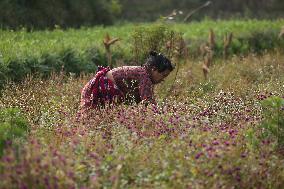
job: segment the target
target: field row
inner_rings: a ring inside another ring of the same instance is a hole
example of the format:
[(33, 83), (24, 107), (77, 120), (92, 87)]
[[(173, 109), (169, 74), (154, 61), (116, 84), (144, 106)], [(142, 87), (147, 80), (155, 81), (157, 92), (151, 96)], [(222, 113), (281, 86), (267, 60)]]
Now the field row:
[(236, 20), (226, 21), (212, 21), (208, 20), (201, 22), (193, 22), (188, 24), (176, 23), (132, 24), (118, 25), (110, 27), (105, 27), (83, 28), (79, 30), (72, 29), (64, 30), (59, 28), (53, 31), (42, 31), (28, 32), (24, 29), (20, 31), (0, 31), (0, 85), (6, 82), (6, 80), (19, 81), (28, 74), (37, 73), (48, 75), (52, 72), (64, 69), (67, 73), (71, 72), (77, 74), (84, 72), (93, 72), (97, 65), (107, 65), (107, 60), (106, 53), (104, 48), (103, 41), (107, 33), (113, 38), (118, 37), (119, 41), (111, 47), (111, 55), (113, 63), (122, 62), (127, 64), (138, 56), (138, 61), (142, 61), (145, 56), (145, 52), (151, 49), (164, 51), (164, 44), (171, 34), (170, 32), (179, 33), (184, 40), (185, 44), (190, 56), (197, 57), (200, 53), (200, 46), (204, 44), (208, 41), (209, 30), (212, 29), (215, 41), (214, 56), (221, 56), (224, 50), (224, 37), (231, 33), (233, 37), (228, 50), (228, 54), (246, 54), (250, 52), (260, 53), (266, 50), (271, 50), (277, 48), (283, 48), (284, 44), (284, 40), (278, 37), (281, 28), (284, 24), (284, 20), (265, 21), (252, 20), (240, 21)]

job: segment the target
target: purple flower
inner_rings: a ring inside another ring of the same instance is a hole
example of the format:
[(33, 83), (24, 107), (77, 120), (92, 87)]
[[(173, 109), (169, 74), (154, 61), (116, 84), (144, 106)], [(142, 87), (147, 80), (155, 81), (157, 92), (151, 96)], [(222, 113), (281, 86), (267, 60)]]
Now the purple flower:
[(268, 140), (262, 140), (262, 143), (265, 145), (269, 145), (270, 144), (270, 140), (266, 139)]
[(4, 156), (4, 161), (8, 162), (9, 163), (13, 162), (12, 161), (12, 158), (8, 156), (6, 156), (5, 158)]
[(242, 181), (241, 180), (241, 178), (239, 174), (238, 175), (237, 174), (235, 178), (237, 181), (238, 182)]
[(98, 155), (97, 154), (93, 152), (94, 153), (90, 153), (89, 155), (91, 158), (98, 159)]
[(232, 135), (234, 134), (234, 130), (232, 128), (230, 131), (229, 129), (229, 134)]
[(6, 146), (11, 146), (12, 144), (12, 140), (6, 140), (5, 143)]
[(207, 148), (206, 147), (206, 151), (212, 151), (213, 149), (211, 146)]
[(219, 145), (219, 142), (216, 140), (215, 140), (211, 143), (214, 145)]
[(45, 185), (48, 186), (49, 186), (49, 178), (47, 177), (45, 177), (44, 180)]
[(231, 144), (227, 141), (226, 141), (223, 143), (227, 146), (229, 146)]
[(201, 152), (200, 152), (196, 154), (195, 159), (199, 159), (201, 156), (202, 155), (204, 154)]

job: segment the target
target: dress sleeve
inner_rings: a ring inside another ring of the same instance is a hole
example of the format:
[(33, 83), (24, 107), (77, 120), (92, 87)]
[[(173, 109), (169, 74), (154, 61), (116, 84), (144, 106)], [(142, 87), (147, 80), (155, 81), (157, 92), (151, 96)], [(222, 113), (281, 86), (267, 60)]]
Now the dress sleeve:
[(150, 103), (155, 104), (156, 104), (155, 100), (154, 99), (153, 88), (153, 84), (149, 77), (144, 77), (140, 80), (139, 87), (139, 91), (142, 102)]

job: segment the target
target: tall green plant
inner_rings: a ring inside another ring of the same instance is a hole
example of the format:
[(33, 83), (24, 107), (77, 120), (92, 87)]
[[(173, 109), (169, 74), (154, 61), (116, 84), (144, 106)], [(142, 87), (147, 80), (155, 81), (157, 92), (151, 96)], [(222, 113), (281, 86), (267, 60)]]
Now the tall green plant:
[(175, 31), (170, 29), (166, 25), (162, 24), (155, 24), (151, 26), (144, 26), (136, 27), (133, 33), (132, 34), (132, 49), (135, 59), (136, 63), (143, 61), (146, 56), (148, 55), (149, 51), (154, 51), (161, 52), (165, 54), (169, 57), (172, 57), (174, 53), (178, 47), (177, 44), (180, 38), (181, 38), (181, 34)]
[(272, 96), (262, 101), (261, 103), (263, 110), (263, 120), (260, 126), (261, 128), (261, 133), (263, 138), (270, 138), (268, 137), (276, 138), (278, 147), (284, 147), (284, 99), (276, 96)]

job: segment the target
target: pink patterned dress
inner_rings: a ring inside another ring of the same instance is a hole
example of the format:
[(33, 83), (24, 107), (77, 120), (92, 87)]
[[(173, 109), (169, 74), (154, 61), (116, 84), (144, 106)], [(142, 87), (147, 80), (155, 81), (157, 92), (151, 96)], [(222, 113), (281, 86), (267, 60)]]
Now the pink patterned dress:
[(139, 66), (122, 66), (111, 70), (112, 73), (115, 83), (106, 77), (106, 73), (111, 69), (107, 68), (99, 67), (98, 71), (95, 76), (86, 84), (82, 90), (81, 95), (81, 100), (80, 107), (81, 111), (85, 111), (87, 109), (94, 108), (103, 107), (108, 104), (115, 104), (124, 102), (127, 103), (138, 103), (142, 101), (148, 103), (155, 103), (153, 96), (153, 83), (151, 79), (150, 75), (148, 71), (145, 67)]
[(139, 66), (125, 66), (121, 67), (115, 68), (112, 70), (112, 74), (116, 84), (119, 89), (123, 93), (125, 101), (129, 103), (134, 102), (138, 103), (142, 101), (146, 101), (148, 102), (155, 103), (153, 96), (153, 83), (151, 79), (150, 75), (148, 71), (145, 67)]

